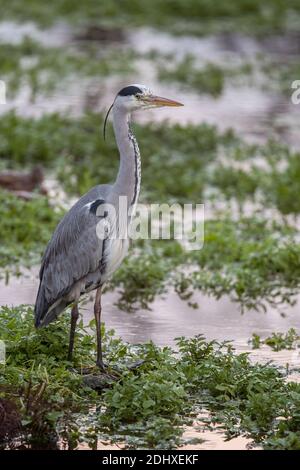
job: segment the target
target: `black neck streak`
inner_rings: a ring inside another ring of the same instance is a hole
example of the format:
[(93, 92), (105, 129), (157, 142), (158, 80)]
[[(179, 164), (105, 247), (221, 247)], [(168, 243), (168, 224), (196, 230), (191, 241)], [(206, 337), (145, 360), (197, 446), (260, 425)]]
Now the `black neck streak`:
[(130, 123), (128, 123), (128, 137), (131, 142), (133, 146), (135, 161), (135, 176), (134, 189), (133, 196), (131, 202), (131, 206), (135, 206), (135, 203), (136, 205), (140, 190), (141, 174), (141, 162), (140, 153), (137, 141), (134, 135), (130, 126)]

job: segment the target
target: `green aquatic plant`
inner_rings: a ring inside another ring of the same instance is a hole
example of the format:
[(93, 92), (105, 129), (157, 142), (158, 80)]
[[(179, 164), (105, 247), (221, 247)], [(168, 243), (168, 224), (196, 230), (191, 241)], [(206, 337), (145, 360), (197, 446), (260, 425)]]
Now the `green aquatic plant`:
[(285, 304), (294, 304), (299, 289), (300, 273), (300, 245), (296, 242), (297, 230), (285, 225), (270, 222), (260, 217), (256, 217), (234, 219), (227, 217), (205, 221), (205, 236), (203, 249), (186, 251), (174, 240), (146, 241), (143, 245), (143, 252), (128, 257), (112, 279), (110, 286), (114, 288), (118, 287), (121, 294), (119, 305), (126, 309), (145, 307), (152, 301), (156, 294), (160, 294), (173, 286), (180, 297), (193, 305), (193, 294), (198, 290), (219, 299), (222, 295), (227, 295), (241, 306), (242, 311), (249, 309), (264, 310), (270, 305), (279, 310)]
[[(106, 142), (100, 133), (103, 121), (103, 115), (88, 113), (77, 119), (61, 116), (57, 114), (47, 115), (38, 120), (21, 118), (13, 113), (9, 113), (0, 119), (0, 134), (2, 138), (0, 146), (0, 155), (3, 163), (8, 167), (17, 167), (38, 162), (55, 171), (64, 188), (71, 194), (83, 194), (95, 184), (109, 182), (115, 178), (119, 163), (118, 152), (109, 130)], [(143, 174), (142, 199), (151, 202), (163, 201), (186, 202), (195, 201), (200, 202), (203, 188), (203, 180), (200, 176), (201, 172), (216, 158), (219, 148), (230, 147), (237, 140), (231, 131), (219, 134), (215, 127), (204, 124), (199, 126), (193, 125), (187, 126), (151, 123), (143, 126), (137, 125), (135, 129), (138, 140), (143, 142)]]
[(195, 65), (195, 59), (193, 55), (187, 54), (181, 61), (170, 66), (160, 65), (158, 67), (158, 76), (160, 80), (170, 82), (178, 83), (182, 87), (194, 90), (195, 91), (200, 94), (210, 94), (215, 97), (221, 96), (225, 83), (241, 77), (246, 78), (251, 74), (251, 64), (243, 64), (242, 66), (238, 67), (234, 65), (225, 67), (209, 62), (200, 68)]
[(261, 338), (260, 336), (255, 333), (253, 333), (251, 339), (249, 339), (248, 344), (250, 344), (251, 345), (253, 349), (258, 349), (260, 348), (262, 343)]
[[(259, 146), (250, 146), (237, 144), (235, 147), (231, 148), (223, 161), (214, 166), (208, 174), (208, 181), (210, 185), (218, 189), (219, 193), (228, 200), (237, 200), (238, 204), (242, 204), (246, 201), (252, 200), (271, 208), (275, 207), (283, 216), (291, 214), (295, 215), (299, 214), (300, 208), (300, 198), (298, 190), (298, 183), (300, 175), (299, 152), (290, 150), (289, 148), (278, 141), (269, 141), (265, 145)], [(243, 162), (247, 162), (246, 167), (240, 166)]]
[(291, 21), (299, 16), (299, 5), (297, 0), (288, 0), (284, 3), (280, 0), (265, 0), (264, 4), (256, 0), (233, 0), (229, 3), (216, 3), (212, 0), (172, 0), (168, 1), (160, 0), (147, 1), (111, 0), (100, 2), (96, 0), (87, 0), (84, 5), (70, 0), (54, 0), (49, 4), (40, 2), (36, 0), (27, 0), (26, 7), (16, 0), (11, 1), (1, 0), (1, 10), (5, 19), (13, 19), (24, 21), (28, 20), (35, 21), (43, 25), (51, 24), (59, 19), (77, 24), (87, 23), (130, 26), (153, 25), (181, 33), (196, 34), (200, 35), (209, 32), (239, 31), (258, 34), (274, 32), (280, 32), (291, 29), (295, 29), (295, 20)]
[[(170, 203), (201, 202), (213, 199), (217, 201), (237, 201), (241, 208), (246, 201), (253, 200), (263, 207), (276, 207), (283, 215), (300, 213), (300, 201), (298, 189), (299, 173), (299, 155), (277, 141), (271, 141), (263, 145), (249, 145), (242, 141), (231, 130), (221, 134), (215, 127), (206, 124), (196, 125), (173, 125), (167, 123), (136, 125), (135, 130), (138, 140), (142, 143), (143, 165), (143, 179), (141, 201), (149, 203), (166, 202)], [(22, 118), (13, 113), (8, 113), (0, 119), (0, 129), (1, 141), (0, 146), (1, 168), (18, 168), (36, 163), (41, 164), (56, 174), (64, 188), (70, 194), (81, 195), (100, 182), (111, 182), (115, 177), (118, 166), (118, 154), (114, 141), (110, 136), (111, 129), (105, 142), (100, 134), (103, 120), (103, 115), (88, 113), (76, 119), (55, 114), (46, 115), (39, 119)], [(238, 165), (246, 164), (246, 168)]]
[(0, 217), (1, 221), (0, 228), (0, 268), (9, 270), (21, 265), (32, 265), (38, 262), (53, 231), (56, 225), (62, 216), (63, 212), (57, 208), (54, 210), (45, 196), (38, 196), (29, 201), (25, 201), (6, 191), (0, 190)]
[(19, 44), (2, 43), (0, 50), (0, 77), (6, 80), (8, 98), (13, 97), (22, 86), (28, 86), (31, 93), (31, 98), (33, 102), (37, 94), (50, 94), (58, 89), (62, 89), (67, 86), (68, 81), (82, 80), (92, 77), (100, 83), (109, 75), (120, 74), (125, 75), (134, 71), (134, 54), (132, 50), (120, 51), (113, 48), (100, 49), (93, 44), (85, 47), (81, 50), (77, 50), (67, 45), (63, 48), (53, 47), (45, 47), (28, 37)]
[(282, 169), (275, 159), (269, 158), (269, 164), (270, 170), (264, 178), (265, 183), (264, 187), (265, 191), (265, 197), (267, 202), (272, 205), (275, 205), (281, 213), (285, 215), (290, 214), (299, 214), (300, 210), (300, 198), (298, 190), (298, 183), (300, 176), (300, 155), (298, 151), (294, 153), (290, 152), (287, 157), (283, 162)]
[(300, 64), (296, 55), (291, 54), (291, 57), (287, 57), (284, 61), (275, 57), (265, 55), (260, 58), (259, 67), (260, 65), (261, 70), (265, 75), (267, 79), (264, 85), (264, 90), (271, 90), (281, 94), (286, 97), (291, 98), (293, 93), (296, 92), (296, 97), (300, 94), (297, 92), (298, 86), (294, 89), (291, 84), (299, 79), (300, 71)]
[[(279, 309), (285, 304), (294, 304), (299, 287), (300, 277), (300, 256), (299, 245), (296, 240), (297, 230), (289, 226), (270, 222), (260, 217), (241, 218), (237, 220), (225, 216), (216, 220), (206, 220), (205, 225), (205, 234), (204, 247), (200, 250), (187, 251), (175, 240), (139, 240), (133, 245), (131, 254), (127, 257), (122, 267), (117, 271), (107, 287), (111, 289), (118, 289), (120, 295), (118, 301), (119, 306), (126, 310), (133, 310), (137, 308), (148, 308), (155, 297), (173, 287), (181, 298), (193, 305), (193, 293), (198, 290), (219, 299), (222, 295), (228, 295), (244, 309), (253, 309), (264, 310), (269, 304)], [(24, 201), (2, 190), (0, 194), (0, 214), (3, 222), (0, 229), (1, 250), (0, 265), (3, 272), (15, 271), (21, 266), (31, 266), (38, 263), (57, 223), (63, 215), (63, 210), (54, 210), (45, 197), (38, 196), (30, 201)]]
[[(123, 443), (128, 448), (156, 448), (171, 449), (186, 442), (182, 437), (185, 424), (197, 423), (197, 414), (204, 410), (209, 413), (201, 428), (216, 423), (221, 426), (229, 439), (242, 434), (265, 448), (298, 448), (299, 437), (299, 412), (300, 386), (296, 383), (286, 383), (283, 374), (275, 366), (254, 364), (246, 353), (236, 354), (230, 342), (207, 341), (200, 335), (190, 338), (177, 338), (177, 353), (168, 347), (160, 348), (151, 343), (133, 346), (123, 342), (108, 331), (104, 337), (104, 356), (116, 375), (116, 380), (102, 383), (102, 391), (91, 390), (80, 371), (80, 367), (92, 365), (95, 352), (95, 340), (91, 331), (94, 327), (93, 322), (87, 330), (80, 322), (76, 339), (75, 369), (66, 359), (67, 351), (69, 315), (62, 315), (55, 323), (44, 329), (34, 330), (32, 308), (27, 305), (13, 308), (0, 307), (0, 339), (6, 343), (6, 364), (0, 364), (0, 400), (2, 404), (11, 403), (19, 419), (19, 426), (10, 434), (0, 432), (0, 447), (12, 448), (21, 445), (31, 448), (78, 448), (82, 442), (95, 449), (98, 441)], [(144, 362), (136, 369), (127, 368), (139, 358)], [(97, 378), (97, 370), (90, 370)]]
[(286, 349), (288, 350), (295, 349), (300, 338), (299, 334), (298, 334), (294, 328), (290, 328), (286, 333), (277, 332), (273, 332), (272, 335), (262, 340), (259, 335), (254, 333), (248, 343), (251, 344), (253, 349), (257, 349), (261, 347), (262, 343), (268, 346), (274, 351), (280, 351)]
[[(230, 217), (221, 213), (205, 222), (204, 248), (186, 253), (177, 241), (156, 240), (135, 242), (133, 252), (116, 274), (109, 286), (121, 288), (120, 304), (124, 308), (147, 307), (155, 297), (173, 286), (181, 297), (192, 303), (192, 290), (198, 290), (216, 297), (227, 294), (244, 308), (264, 309), (268, 304), (279, 307), (286, 303), (293, 303), (299, 288), (299, 245), (297, 241), (297, 230), (280, 221), (272, 223), (264, 218), (263, 213), (246, 218), (242, 217), (243, 203), (258, 195), (261, 207), (272, 206), (276, 200), (273, 195), (280, 191), (282, 180), (290, 195), (287, 199), (278, 198), (283, 215), (297, 210), (298, 198), (294, 190), (297, 186), (296, 155), (274, 141), (262, 146), (247, 146), (230, 131), (220, 135), (214, 127), (203, 124), (186, 126), (163, 124), (136, 125), (137, 138), (143, 142), (143, 180), (141, 200), (148, 203), (160, 201), (170, 203), (201, 202), (213, 199), (224, 201), (238, 200), (240, 215)], [(118, 157), (113, 139), (103, 140), (99, 134), (99, 115), (89, 114), (77, 119), (56, 115), (48, 115), (36, 120), (20, 118), (11, 112), (0, 120), (1, 143), (0, 148), (1, 165), (5, 168), (20, 168), (38, 163), (55, 173), (69, 193), (82, 194), (98, 182), (107, 183), (114, 179), (118, 165)], [(36, 262), (44, 249), (54, 227), (63, 212), (56, 213), (43, 197), (27, 203), (3, 195), (2, 216), (5, 221), (2, 226), (2, 265)], [(239, 169), (234, 165), (244, 160), (249, 162), (249, 170)], [(256, 163), (257, 158), (264, 158), (266, 168), (260, 168)], [(42, 238), (34, 228), (42, 225)], [(220, 153), (228, 164), (218, 163)], [(183, 267), (187, 265), (193, 266), (188, 275)], [(285, 159), (285, 167), (278, 164)], [(27, 229), (20, 233), (24, 223)], [(293, 198), (293, 207), (288, 203)], [(9, 236), (12, 229), (15, 236)], [(27, 218), (22, 218), (22, 210)]]
[(186, 88), (191, 88), (199, 93), (205, 93), (210, 94), (215, 97), (219, 96), (222, 92), (224, 87), (225, 75), (224, 70), (220, 67), (211, 63), (206, 64), (206, 66), (200, 69), (195, 68), (194, 64), (194, 60), (192, 56), (186, 56), (181, 62), (172, 67), (159, 66), (158, 72), (158, 76), (161, 81), (171, 82), (171, 81), (179, 83)]

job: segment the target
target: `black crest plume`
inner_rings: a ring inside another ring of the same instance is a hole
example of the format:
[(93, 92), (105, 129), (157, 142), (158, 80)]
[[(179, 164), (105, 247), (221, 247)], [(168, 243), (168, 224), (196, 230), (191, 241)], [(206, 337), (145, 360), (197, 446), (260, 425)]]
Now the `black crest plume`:
[[(136, 86), (132, 85), (126, 87), (121, 90), (120, 91), (117, 96), (124, 96), (137, 95), (142, 93), (142, 90)], [(106, 126), (108, 117), (110, 112), (112, 108), (114, 103), (113, 103), (108, 110), (104, 122), (103, 133), (104, 139), (105, 141), (106, 133)]]
[(108, 110), (106, 115), (105, 117), (103, 131), (103, 135), (105, 141), (106, 135), (106, 126), (108, 117), (110, 112), (112, 108), (114, 103), (112, 103), (112, 104)]

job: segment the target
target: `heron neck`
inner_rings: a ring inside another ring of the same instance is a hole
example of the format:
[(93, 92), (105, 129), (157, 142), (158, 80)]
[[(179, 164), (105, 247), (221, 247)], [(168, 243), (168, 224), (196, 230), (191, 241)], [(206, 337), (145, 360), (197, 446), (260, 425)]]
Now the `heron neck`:
[(119, 195), (125, 195), (128, 199), (128, 206), (135, 206), (139, 197), (141, 174), (141, 162), (139, 148), (130, 126), (130, 115), (121, 109), (113, 110), (113, 124), (116, 140), (120, 155), (120, 163), (118, 175), (115, 184), (115, 188)]

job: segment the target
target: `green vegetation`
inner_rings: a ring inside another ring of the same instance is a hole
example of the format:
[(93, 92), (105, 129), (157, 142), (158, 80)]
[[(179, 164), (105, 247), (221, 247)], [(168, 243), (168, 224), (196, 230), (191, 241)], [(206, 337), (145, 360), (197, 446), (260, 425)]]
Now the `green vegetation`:
[[(230, 131), (220, 134), (215, 127), (206, 124), (185, 126), (164, 124), (135, 125), (136, 134), (141, 146), (143, 158), (143, 171), (142, 200), (149, 202), (202, 202), (203, 192), (213, 189), (214, 198), (220, 200), (237, 199), (241, 204), (250, 199), (261, 201), (264, 206), (275, 207), (283, 214), (298, 214), (300, 210), (300, 200), (298, 188), (300, 165), (299, 153), (290, 152), (288, 148), (277, 142), (270, 142), (266, 145), (254, 146), (245, 144)], [(90, 113), (77, 119), (55, 115), (45, 115), (40, 120), (20, 118), (12, 112), (0, 118), (0, 132), (1, 136), (0, 153), (2, 167), (16, 168), (41, 162), (47, 168), (55, 170), (66, 191), (72, 194), (82, 194), (96, 184), (113, 181), (119, 164), (118, 153), (111, 131), (108, 131), (108, 139), (104, 141), (100, 131), (104, 120), (101, 115)], [(236, 163), (247, 162), (248, 169), (239, 168)], [(264, 159), (264, 166), (259, 165), (260, 159)], [(222, 163), (217, 159), (222, 154)], [(114, 153), (115, 159), (110, 158)]]
[[(244, 308), (264, 309), (268, 304), (280, 307), (286, 303), (293, 303), (299, 288), (300, 272), (300, 255), (297, 231), (284, 222), (270, 223), (261, 212), (248, 218), (230, 216), (224, 213), (205, 222), (205, 244), (203, 250), (187, 252), (175, 241), (141, 241), (134, 244), (132, 253), (111, 281), (110, 288), (121, 286), (122, 294), (118, 304), (124, 308), (147, 307), (155, 297), (172, 284), (180, 295), (192, 303), (190, 298), (192, 290), (200, 290), (216, 297), (227, 294)], [(215, 200), (238, 200), (242, 212), (244, 202), (250, 198), (264, 206), (276, 207), (284, 214), (299, 214), (300, 204), (298, 185), (299, 155), (274, 142), (263, 146), (248, 146), (235, 137), (231, 131), (220, 135), (215, 128), (204, 124), (199, 126), (186, 126), (162, 124), (136, 126), (137, 139), (142, 143), (143, 163), (143, 180), (141, 200), (148, 202), (201, 202), (209, 199), (206, 195), (210, 190)], [(11, 113), (0, 119), (0, 155), (3, 166), (17, 168), (43, 162), (45, 167), (55, 172), (68, 192), (83, 193), (99, 182), (111, 182), (115, 177), (119, 162), (114, 140), (109, 131), (106, 142), (100, 135), (101, 117), (92, 113), (78, 119), (49, 114), (38, 120), (20, 118)], [(7, 200), (3, 194), (2, 217), (6, 222), (2, 228), (2, 265), (36, 261), (49, 239), (54, 226), (61, 214), (55, 214), (43, 199), (25, 203), (12, 197)], [(234, 164), (249, 163), (249, 170), (240, 169)], [(265, 169), (255, 163), (257, 158), (264, 158)], [(43, 238), (34, 228), (43, 224)], [(183, 269), (187, 263), (193, 268), (188, 275)], [(25, 222), (20, 218), (23, 207), (27, 213)], [(220, 152), (226, 164), (217, 162)], [(22, 231), (23, 223), (28, 224), (29, 229)], [(15, 230), (15, 239), (7, 234)]]
[(0, 269), (11, 269), (19, 267), (21, 262), (24, 265), (30, 265), (38, 263), (48, 241), (56, 225), (62, 216), (62, 212), (57, 207), (55, 211), (50, 205), (46, 197), (39, 196), (27, 202), (5, 191), (0, 191), (0, 217), (1, 221), (0, 228)]
[[(209, 94), (216, 98), (220, 97), (224, 91), (225, 85), (230, 84), (236, 86), (249, 86), (261, 89), (265, 92), (273, 92), (284, 97), (290, 98), (293, 92), (292, 83), (300, 78), (300, 64), (297, 57), (293, 55), (285, 57), (279, 52), (276, 54), (257, 54), (255, 58), (248, 59), (248, 61), (242, 61), (239, 66), (232, 59), (228, 59), (226, 65), (220, 65), (220, 63), (212, 61), (198, 64), (196, 58), (193, 54), (186, 54), (180, 61), (176, 61), (174, 56), (165, 57), (155, 50), (148, 54), (148, 58), (156, 63), (158, 79), (169, 83), (173, 82), (179, 85), (182, 89), (191, 90), (199, 94)], [(289, 36), (285, 39), (288, 41)]]
[(195, 58), (191, 55), (186, 55), (180, 62), (172, 66), (167, 67), (160, 65), (158, 69), (158, 76), (160, 80), (169, 82), (174, 81), (180, 83), (183, 88), (190, 88), (199, 93), (208, 93), (215, 97), (219, 96), (222, 94), (226, 79), (233, 79), (241, 76), (245, 77), (251, 74), (251, 64), (245, 64), (239, 67), (221, 67), (212, 63), (207, 63), (204, 67), (198, 68), (195, 65)]
[(22, 43), (16, 45), (2, 43), (0, 50), (0, 75), (2, 79), (6, 79), (7, 83), (8, 98), (12, 97), (19, 89), (21, 85), (26, 85), (30, 87), (32, 101), (38, 93), (48, 93), (52, 92), (57, 88), (61, 88), (66, 86), (66, 80), (76, 77), (76, 80), (81, 80), (88, 77), (95, 77), (99, 80), (111, 74), (121, 74), (125, 75), (133, 71), (133, 52), (129, 50), (120, 50), (108, 48), (101, 48), (91, 44), (79, 50), (70, 47), (60, 48), (46, 48), (29, 38), (25, 38)]
[[(254, 150), (246, 169), (230, 167), (230, 160), (225, 164), (221, 164), (216, 166), (210, 176), (210, 184), (218, 188), (228, 200), (235, 199), (241, 204), (247, 200), (251, 199), (259, 202), (268, 207), (274, 207), (283, 215), (291, 214), (296, 215), (300, 213), (300, 200), (298, 188), (298, 184), (300, 176), (300, 163), (299, 152), (293, 152), (276, 142), (270, 142), (266, 146), (258, 147)], [(262, 156), (264, 164), (263, 169), (255, 159), (255, 155)], [(245, 156), (250, 150), (245, 149)]]
[(262, 72), (266, 77), (264, 88), (267, 90), (272, 90), (278, 93), (278, 92), (287, 97), (290, 98), (294, 90), (292, 87), (292, 83), (297, 80), (299, 80), (300, 74), (300, 64), (297, 56), (290, 55), (292, 57), (288, 57), (284, 60), (281, 58), (277, 59), (273, 57), (265, 56), (262, 58), (259, 65)]
[(160, 80), (169, 82), (173, 81), (178, 82), (185, 88), (191, 88), (200, 93), (208, 93), (216, 97), (222, 93), (224, 85), (225, 76), (225, 72), (221, 67), (217, 66), (212, 63), (208, 63), (204, 68), (196, 69), (194, 65), (194, 60), (192, 56), (186, 56), (181, 62), (172, 67), (168, 67), (168, 68), (161, 66), (158, 71), (158, 76)]
[[(260, 218), (243, 218), (237, 221), (227, 218), (206, 221), (205, 230), (205, 249), (187, 252), (177, 242), (164, 240), (138, 241), (133, 250), (107, 287), (111, 289), (118, 287), (121, 291), (119, 306), (127, 310), (139, 308), (148, 308), (155, 297), (173, 285), (179, 295), (193, 305), (192, 294), (196, 289), (219, 298), (226, 293), (243, 308), (265, 309), (268, 303), (279, 308), (286, 303), (293, 303), (299, 289), (300, 277), (300, 255), (299, 244), (294, 241), (298, 233), (290, 227), (268, 222)], [(63, 211), (54, 211), (44, 197), (38, 197), (29, 202), (25, 202), (6, 192), (2, 192), (0, 210), (2, 221), (0, 234), (1, 246), (1, 267), (7, 271), (22, 265), (31, 265), (38, 263), (55, 226), (63, 215)], [(187, 273), (185, 269), (188, 264), (192, 269)]]
[[(59, 178), (68, 192), (79, 195), (87, 191), (95, 184), (114, 181), (119, 163), (118, 151), (113, 137), (112, 130), (108, 129), (106, 142), (102, 136), (103, 117), (98, 114), (87, 114), (77, 120), (57, 115), (46, 115), (38, 120), (21, 118), (10, 112), (0, 119), (0, 133), (2, 140), (0, 147), (0, 157), (10, 167), (38, 162), (57, 171)], [(236, 140), (231, 131), (219, 136), (215, 127), (206, 125), (185, 127), (179, 125), (171, 126), (167, 124), (150, 124), (143, 126), (135, 126), (137, 137), (141, 143), (143, 156), (143, 201), (154, 202), (163, 200), (180, 202), (200, 200), (204, 182), (200, 172), (216, 157), (219, 146), (228, 146)], [(175, 186), (174, 181), (179, 182)]]
[(122, 45), (117, 48), (112, 46), (99, 47), (96, 42), (88, 41), (80, 43), (75, 48), (73, 44), (67, 44), (64, 48), (58, 47), (45, 47), (28, 36), (19, 44), (1, 43), (0, 54), (0, 78), (6, 80), (8, 99), (12, 99), (22, 86), (29, 87), (32, 101), (40, 94), (49, 94), (58, 89), (63, 90), (69, 82), (91, 78), (100, 81), (107, 76), (116, 75), (128, 76), (135, 72), (137, 59), (147, 59), (156, 65), (158, 80), (177, 83), (184, 89), (191, 89), (198, 93), (206, 93), (218, 98), (222, 93), (227, 82), (237, 85), (254, 84), (254, 67), (267, 79), (262, 84), (260, 80), (256, 85), (261, 88), (291, 95), (291, 84), (299, 75), (300, 67), (297, 61), (290, 59), (284, 62), (280, 56), (277, 60), (266, 57), (253, 63), (247, 61), (237, 66), (234, 62), (222, 66), (213, 62), (208, 62), (197, 67), (195, 57), (191, 54), (186, 54), (178, 63), (172, 54), (164, 55), (155, 49), (144, 54), (137, 52), (127, 46)]
[(153, 25), (191, 34), (202, 34), (213, 31), (228, 31), (235, 30), (254, 33), (278, 32), (290, 29), (296, 29), (297, 19), (299, 15), (299, 4), (297, 0), (266, 0), (263, 4), (258, 0), (233, 0), (229, 3), (217, 3), (212, 0), (166, 0), (140, 1), (124, 0), (120, 2), (116, 0), (109, 0), (105, 2), (100, 2), (96, 0), (88, 0), (83, 4), (69, 0), (54, 0), (50, 3), (41, 2), (37, 0), (28, 0), (25, 7), (17, 0), (1, 0), (0, 7), (3, 14), (3, 18), (16, 19), (21, 21), (32, 20), (44, 25), (49, 25), (59, 18), (76, 24), (91, 22), (95, 24), (117, 24), (125, 26)]
[[(67, 322), (65, 318), (59, 325), (36, 332), (32, 326), (33, 318), (33, 312), (31, 308), (22, 306), (11, 310), (5, 307), (1, 308), (0, 334), (1, 340), (5, 342), (7, 353), (7, 360), (5, 365), (1, 365), (0, 386), (2, 400), (8, 400), (17, 411), (17, 416), (14, 433), (21, 434), (21, 438), (33, 446), (36, 440), (41, 446), (51, 440), (56, 424), (61, 416), (65, 414), (66, 418), (65, 426), (70, 430), (70, 440), (73, 431), (68, 427), (68, 414), (83, 409), (84, 404), (87, 410), (93, 393), (85, 390), (80, 376), (68, 370), (68, 364), (64, 357), (67, 345)], [(84, 336), (82, 328), (78, 334), (78, 352), (82, 361), (88, 361), (92, 351), (93, 345), (89, 336)], [(1, 429), (2, 446), (5, 443), (5, 430)], [(76, 425), (73, 418), (72, 424)]]
[[(122, 286), (119, 306), (128, 310), (141, 306), (145, 309), (155, 296), (173, 285), (181, 298), (187, 300), (193, 306), (192, 295), (197, 290), (212, 295), (217, 299), (226, 294), (244, 309), (266, 310), (267, 304), (279, 309), (286, 303), (293, 304), (299, 291), (300, 279), (300, 247), (296, 241), (297, 231), (287, 226), (269, 222), (258, 217), (234, 219), (220, 217), (218, 220), (205, 220), (205, 242), (202, 250), (185, 251), (174, 241), (156, 241), (145, 242), (141, 253), (127, 258), (121, 267), (115, 274), (111, 282), (111, 287)], [(191, 266), (188, 273), (186, 266)]]
[[(114, 380), (106, 383), (104, 390), (99, 393), (86, 386), (84, 377), (74, 370), (66, 360), (69, 315), (64, 315), (54, 324), (44, 329), (34, 331), (31, 308), (22, 306), (12, 309), (3, 306), (0, 311), (0, 338), (5, 342), (7, 350), (6, 366), (0, 364), (0, 404), (15, 411), (6, 417), (6, 427), (0, 426), (1, 447), (24, 445), (34, 448), (63, 446), (75, 449), (82, 442), (86, 442), (92, 449), (96, 447), (97, 440), (125, 443), (127, 448), (174, 448), (182, 443), (183, 425), (191, 422), (201, 410), (208, 410), (210, 414), (207, 425), (217, 422), (221, 425), (229, 438), (239, 435), (247, 436), (266, 448), (281, 448), (300, 449), (299, 414), (300, 385), (295, 383), (286, 384), (280, 371), (273, 366), (253, 364), (249, 361), (247, 354), (235, 354), (230, 343), (208, 342), (201, 336), (190, 339), (178, 338), (179, 355), (169, 348), (159, 348), (150, 343), (138, 346), (131, 346), (112, 336), (111, 332), (106, 333), (104, 347), (105, 360), (114, 368), (119, 368)], [(95, 348), (94, 337), (86, 331), (81, 322), (76, 339), (75, 367), (93, 365)], [(130, 370), (127, 366), (141, 358), (145, 362), (137, 369)]]
[(249, 341), (253, 349), (259, 349), (262, 344), (269, 346), (273, 351), (280, 351), (284, 349), (290, 350), (297, 348), (297, 342), (299, 341), (300, 337), (294, 328), (290, 328), (285, 334), (280, 332), (276, 333), (272, 333), (272, 335), (262, 340), (259, 335), (254, 333)]

